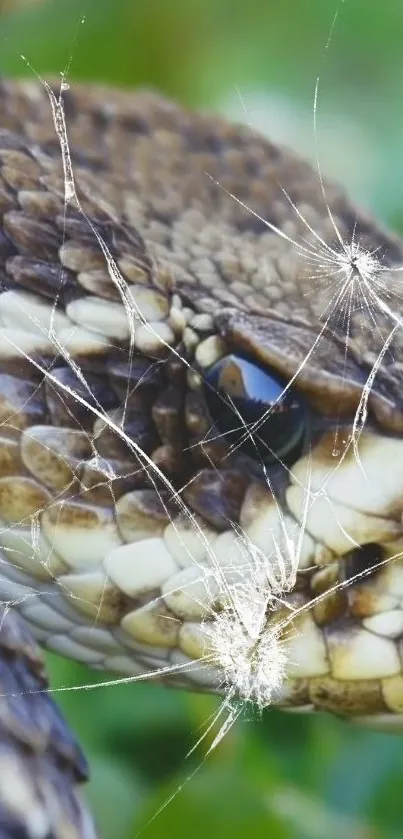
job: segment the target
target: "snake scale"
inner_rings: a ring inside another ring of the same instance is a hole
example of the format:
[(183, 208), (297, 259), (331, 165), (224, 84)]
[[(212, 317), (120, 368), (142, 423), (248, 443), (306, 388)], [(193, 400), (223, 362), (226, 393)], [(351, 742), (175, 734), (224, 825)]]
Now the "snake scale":
[(0, 835), (49, 839), (95, 835), (74, 786), (87, 775), (84, 761), (47, 693), (34, 693), (45, 685), (40, 655), (30, 635), (47, 648), (112, 673), (133, 676), (158, 670), (163, 681), (197, 690), (221, 691), (225, 667), (211, 629), (220, 615), (238, 617), (231, 593), (259, 556), (260, 584), (250, 578), (253, 606), (265, 581), (275, 589), (255, 651), (272, 627), (283, 626), (288, 661), (271, 703), (290, 710), (325, 710), (392, 729), (403, 725), (403, 566), (401, 560), (403, 496), (402, 303), (398, 293), (403, 244), (350, 202), (340, 187), (322, 182), (309, 164), (244, 127), (232, 125), (216, 115), (192, 113), (156, 95), (76, 84), (62, 93), (70, 155), (45, 86), (38, 82), (2, 81), (0, 93), (0, 593), (4, 606), (0, 643), (3, 684), (0, 718)]

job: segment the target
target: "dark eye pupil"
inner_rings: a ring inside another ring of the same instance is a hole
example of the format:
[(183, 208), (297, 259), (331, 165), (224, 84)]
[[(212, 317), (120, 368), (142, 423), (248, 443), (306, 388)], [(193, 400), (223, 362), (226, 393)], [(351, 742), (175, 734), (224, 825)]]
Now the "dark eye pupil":
[(305, 412), (302, 402), (291, 388), (284, 391), (286, 384), (280, 377), (254, 362), (234, 354), (224, 357), (214, 364), (205, 375), (205, 394), (210, 413), (220, 433), (225, 435), (230, 446), (238, 448), (254, 457), (262, 457), (266, 462), (278, 459), (288, 461), (296, 456), (296, 451), (300, 449), (305, 427)]

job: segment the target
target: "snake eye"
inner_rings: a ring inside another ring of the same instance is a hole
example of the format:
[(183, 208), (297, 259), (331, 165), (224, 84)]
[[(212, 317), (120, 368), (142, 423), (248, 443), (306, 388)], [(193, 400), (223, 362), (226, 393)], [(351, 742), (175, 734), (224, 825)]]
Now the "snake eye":
[(286, 383), (275, 374), (254, 362), (238, 355), (232, 354), (219, 359), (205, 374), (205, 395), (211, 416), (220, 432), (225, 435), (231, 448), (238, 448), (253, 457), (262, 457), (266, 462), (278, 459), (288, 461), (297, 455), (303, 439), (305, 424), (305, 410), (303, 404), (291, 389), (284, 390)]

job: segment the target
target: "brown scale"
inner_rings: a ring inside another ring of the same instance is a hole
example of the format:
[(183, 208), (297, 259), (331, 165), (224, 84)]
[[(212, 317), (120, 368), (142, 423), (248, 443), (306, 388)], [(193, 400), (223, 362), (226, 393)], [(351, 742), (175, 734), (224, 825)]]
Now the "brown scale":
[(2, 429), (20, 430), (31, 425), (48, 423), (48, 410), (46, 402), (44, 385), (32, 382), (30, 377), (26, 379), (0, 373), (0, 422)]
[(219, 433), (208, 411), (205, 399), (199, 391), (187, 393), (185, 408), (186, 422), (189, 434), (189, 448), (195, 465), (207, 466), (212, 465), (223, 468), (229, 465), (230, 446), (223, 435)]
[[(117, 395), (109, 388), (104, 376), (86, 373), (85, 380), (86, 386), (70, 367), (57, 367), (52, 370), (52, 380), (47, 378), (44, 384), (47, 406), (53, 423), (59, 426), (83, 428), (88, 431), (92, 429), (94, 422), (94, 415), (90, 408), (98, 405), (107, 412), (117, 407), (119, 403)], [(88, 407), (74, 398), (76, 393), (87, 403)], [(58, 387), (59, 381), (63, 387)]]
[(82, 431), (59, 428), (53, 428), (43, 425), (30, 427), (22, 436), (21, 443), (21, 453), (22, 459), (29, 473), (56, 495), (65, 490), (69, 490), (76, 482), (82, 461), (91, 458), (92, 450), (88, 436)]
[(310, 582), (310, 589), (315, 602), (312, 608), (312, 613), (318, 626), (324, 626), (338, 620), (344, 616), (348, 609), (347, 591), (345, 587), (339, 587), (343, 580), (339, 564), (334, 562), (313, 573)]
[(58, 199), (54, 194), (43, 192), (44, 199), (48, 196), (55, 202), (58, 212), (54, 212), (54, 219), (57, 227), (66, 240), (79, 241), (86, 243), (89, 247), (94, 247), (94, 235), (92, 230), (79, 212), (68, 206), (66, 212), (63, 211), (63, 202)]
[(83, 290), (91, 294), (115, 301), (119, 302), (121, 298), (118, 290), (111, 280), (109, 275), (105, 268), (96, 268), (89, 270), (84, 270), (77, 275), (77, 280), (81, 288), (76, 289), (75, 298), (79, 299), (82, 295)]
[(314, 677), (309, 682), (309, 699), (317, 708), (339, 714), (357, 715), (383, 713), (388, 709), (383, 697), (380, 680), (350, 680), (344, 683), (339, 680), (328, 677)]
[(201, 515), (204, 520), (220, 531), (230, 529), (232, 523), (238, 523), (243, 499), (250, 481), (245, 474), (234, 469), (228, 469), (220, 474), (217, 470), (209, 469), (201, 469), (183, 491), (183, 497), (193, 510)]
[(20, 207), (28, 215), (35, 216), (38, 218), (45, 218), (54, 217), (62, 211), (62, 202), (55, 196), (40, 190), (34, 188), (29, 189), (24, 186), (18, 193), (18, 199)]
[(103, 270), (105, 262), (102, 253), (93, 241), (91, 245), (83, 242), (79, 243), (76, 239), (67, 240), (60, 244), (62, 247), (60, 253), (61, 260), (64, 267), (69, 269), (74, 272), (86, 272), (96, 270)]
[(41, 260), (49, 261), (57, 259), (59, 249), (62, 244), (62, 237), (54, 227), (54, 226), (44, 221), (29, 217), (22, 211), (11, 211), (6, 214), (3, 222), (5, 231), (16, 248), (19, 252)]
[(158, 437), (149, 416), (140, 411), (130, 410), (125, 412), (123, 421), (123, 409), (108, 412), (113, 425), (106, 424), (104, 420), (99, 419), (94, 424), (94, 444), (99, 454), (105, 458), (112, 457), (123, 459), (132, 458), (134, 463), (142, 464), (127, 442), (114, 430), (114, 426), (121, 428), (147, 456), (151, 453), (158, 442)]
[(155, 401), (152, 408), (152, 417), (160, 438), (163, 443), (176, 444), (183, 444), (186, 438), (183, 406), (183, 394), (171, 384), (166, 389), (162, 391)]
[(113, 506), (120, 497), (140, 485), (139, 472), (132, 460), (123, 461), (111, 458), (103, 459), (97, 455), (91, 459), (90, 463), (80, 462), (75, 474), (79, 482), (79, 496), (86, 502)]
[(117, 522), (120, 531), (125, 541), (129, 542), (133, 539), (137, 539), (139, 533), (153, 535), (162, 534), (172, 517), (178, 513), (178, 504), (173, 501), (168, 491), (164, 490), (158, 493), (151, 489), (144, 489), (133, 493), (128, 493), (117, 502), (116, 509)]
[(23, 168), (19, 169), (15, 168), (12, 166), (3, 165), (1, 168), (1, 174), (4, 181), (12, 190), (18, 191), (22, 190), (27, 191), (35, 189), (37, 182), (38, 172), (33, 172), (30, 177), (29, 171), (24, 170)]
[(151, 455), (151, 459), (156, 466), (165, 474), (174, 487), (180, 488), (185, 481), (189, 470), (189, 464), (187, 456), (189, 449), (168, 444), (163, 444), (154, 449)]
[(121, 402), (139, 410), (149, 410), (164, 384), (164, 366), (158, 362), (154, 362), (137, 355), (129, 359), (122, 359), (111, 357), (107, 362), (107, 370), (110, 384)]
[(54, 302), (56, 297), (61, 304), (66, 305), (77, 293), (74, 275), (69, 271), (61, 268), (54, 263), (33, 259), (20, 255), (16, 255), (8, 258), (6, 262), (7, 273), (13, 280), (16, 285), (36, 294), (39, 290), (44, 298)]

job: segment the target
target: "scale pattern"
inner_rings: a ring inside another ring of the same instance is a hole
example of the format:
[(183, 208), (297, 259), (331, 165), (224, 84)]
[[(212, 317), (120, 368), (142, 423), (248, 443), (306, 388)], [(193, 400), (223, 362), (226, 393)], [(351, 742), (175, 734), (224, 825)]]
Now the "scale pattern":
[[(337, 186), (321, 183), (310, 166), (288, 151), (218, 117), (191, 113), (157, 96), (76, 85), (62, 94), (77, 194), (66, 204), (62, 154), (46, 89), (38, 83), (2, 81), (0, 88), (0, 495), (1, 597), (19, 610), (26, 624), (16, 623), (16, 638), (28, 624), (40, 644), (97, 668), (134, 676), (174, 665), (181, 669), (164, 679), (199, 690), (221, 691), (223, 679), (218, 662), (206, 664), (206, 624), (227, 603), (211, 565), (228, 585), (244, 560), (245, 540), (269, 562), (289, 539), (300, 543), (299, 564), (283, 603), (299, 612), (289, 633), (287, 677), (274, 702), (286, 708), (323, 709), (384, 725), (400, 726), (403, 706), (403, 566), (400, 559), (380, 566), (379, 560), (399, 555), (402, 538), (403, 413), (400, 382), (403, 362), (401, 329), (390, 330), (403, 311), (393, 270), (403, 262), (403, 243), (352, 205)], [(206, 403), (202, 376), (215, 361), (235, 350), (289, 378), (310, 409), (310, 437), (295, 463), (263, 470), (260, 464), (219, 437)], [(316, 248), (318, 259), (340, 247), (335, 228), (346, 242), (354, 239), (382, 256), (382, 293), (373, 306), (350, 305), (347, 319), (334, 304), (334, 278), (306, 256)], [(368, 417), (354, 450), (350, 441), (366, 381), (387, 339), (389, 343), (368, 395)], [(27, 658), (21, 657), (22, 679), (30, 678)], [(85, 773), (76, 757), (69, 762), (80, 777)], [(304, 513), (308, 476), (312, 502)], [(377, 565), (367, 577), (351, 579), (372, 565)], [(13, 732), (11, 758), (20, 747)], [(17, 678), (14, 659), (7, 679)], [(0, 636), (1, 656), (8, 647)]]

